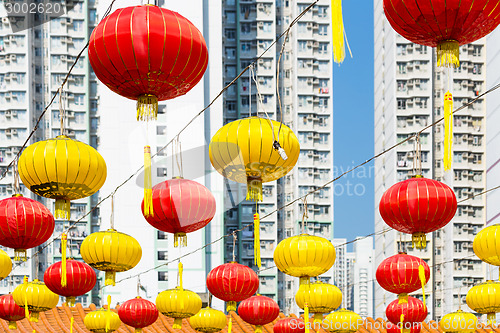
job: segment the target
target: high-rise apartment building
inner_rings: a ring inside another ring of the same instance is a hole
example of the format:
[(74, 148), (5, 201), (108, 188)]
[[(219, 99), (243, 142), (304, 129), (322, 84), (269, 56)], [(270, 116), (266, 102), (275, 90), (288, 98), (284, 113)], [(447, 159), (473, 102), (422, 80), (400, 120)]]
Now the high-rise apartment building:
[(354, 258), (351, 273), (353, 282), (352, 283), (352, 296), (353, 310), (364, 318), (369, 317), (373, 317), (374, 287), (375, 282), (373, 278), (375, 277), (374, 261), (374, 256), (373, 237), (363, 238), (358, 236), (353, 244), (353, 250)]
[[(443, 169), (443, 122), (420, 134), (422, 170), (423, 176), (445, 182), (454, 189), (459, 203), (455, 218), (444, 228), (428, 235), (427, 247), (424, 251), (412, 250), (409, 235), (400, 235), (394, 230), (375, 236), (375, 266), (384, 259), (395, 254), (400, 250), (405, 250), (427, 261), (431, 267), (431, 277), (426, 290), (428, 306), (432, 319), (439, 319), (445, 314), (456, 310), (460, 303), (465, 308), (465, 295), (468, 288), (484, 279), (484, 268), (480, 260), (473, 255), (472, 245), (473, 237), (485, 223), (485, 197), (481, 195), (466, 201), (460, 201), (485, 190), (485, 125), (486, 105), (483, 98), (454, 115), (453, 132), (453, 157), (452, 170), (445, 173)], [(436, 52), (431, 48), (411, 43), (396, 33), (385, 18), (382, 0), (374, 0), (375, 78), (375, 155), (412, 135), (443, 116), (443, 97), (447, 90), (453, 93), (455, 109), (474, 98), (485, 89), (486, 71), (486, 44), (485, 39), (460, 47), (460, 68), (450, 70), (436, 67)], [(375, 160), (375, 233), (387, 228), (378, 211), (378, 204), (383, 193), (395, 183), (412, 176), (415, 159), (415, 140), (413, 138)], [(386, 306), (396, 297), (375, 284), (375, 317), (383, 316)]]
[[(60, 5), (60, 16), (45, 13), (31, 14), (22, 12), (6, 15), (5, 8), (0, 23), (0, 171), (3, 173), (7, 164), (11, 162), (34, 127), (37, 119), (58, 89), (79, 52), (84, 46), (96, 22), (95, 1), (73, 1), (70, 8), (66, 7), (66, 1), (52, 1), (50, 6)], [(66, 111), (66, 135), (75, 139), (97, 147), (97, 138), (96, 134), (98, 123), (97, 111), (96, 80), (92, 74), (85, 53), (75, 66), (62, 94), (62, 106)], [(52, 263), (61, 259), (60, 240), (55, 240), (41, 255), (15, 268), (9, 277), (0, 283), (0, 293), (6, 293), (22, 281), (24, 274), (32, 279), (36, 277), (42, 279), (44, 270)], [(57, 97), (28, 144), (60, 135), (59, 99)], [(97, 214), (89, 214), (68, 233), (68, 245), (72, 256), (79, 258), (79, 247), (83, 239), (91, 230), (91, 224), (97, 223)], [(59, 235), (66, 226), (83, 216), (96, 201), (96, 196), (71, 202), (71, 221), (56, 220), (55, 235)], [(0, 199), (13, 195), (13, 167), (0, 182)], [(38, 197), (22, 186), (22, 194), (42, 202), (53, 212), (55, 202)], [(76, 300), (87, 306), (92, 299), (86, 295)], [(41, 248), (36, 248), (28, 252), (29, 256)], [(12, 250), (8, 250), (9, 255), (13, 255)], [(47, 23), (41, 24), (34, 24), (42, 21)]]
[[(263, 185), (264, 199), (259, 205), (259, 214), (263, 216), (292, 200), (322, 185), (332, 177), (332, 62), (330, 12), (330, 1), (320, 0), (291, 30), (282, 55), (278, 76), (277, 65), (283, 39), (259, 59), (253, 69), (256, 76), (256, 83), (246, 74), (224, 93), (224, 124), (251, 115), (281, 120), (296, 133), (301, 145), (300, 157), (294, 170), (280, 180)], [(223, 0), (223, 66), (224, 84), (228, 83), (264, 51), (288, 26), (290, 22), (311, 3), (306, 0)], [(302, 204), (298, 203), (286, 208), (262, 220), (260, 225), (262, 268), (259, 292), (278, 301), (281, 309), (286, 312), (298, 312), (293, 296), (298, 287), (298, 279), (283, 274), (273, 267), (273, 253), (278, 241), (301, 232)], [(226, 181), (224, 200), (226, 213), (224, 217), (224, 233), (230, 233), (253, 221), (255, 203), (245, 201), (246, 186)], [(330, 186), (308, 196), (308, 215), (306, 232), (331, 239), (333, 235), (333, 193)], [(236, 253), (238, 262), (253, 267), (253, 229), (249, 228), (241, 233)], [(228, 239), (225, 249), (225, 261), (232, 260), (232, 240)], [(333, 283), (333, 270), (320, 279)], [(276, 83), (278, 83), (282, 106), (278, 104)], [(263, 103), (258, 102), (260, 93)]]

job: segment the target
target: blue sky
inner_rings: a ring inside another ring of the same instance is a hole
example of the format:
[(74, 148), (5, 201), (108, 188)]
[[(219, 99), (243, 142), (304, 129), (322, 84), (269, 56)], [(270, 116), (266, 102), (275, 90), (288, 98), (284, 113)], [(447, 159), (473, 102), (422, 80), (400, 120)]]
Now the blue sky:
[[(335, 64), (333, 69), (334, 149), (334, 177), (351, 167), (360, 163), (373, 156), (373, 126), (374, 122), (373, 117), (373, 1), (368, 0), (361, 5), (359, 1), (343, 1), (344, 24), (348, 40), (353, 54), (353, 59), (348, 54), (342, 65)], [(334, 213), (334, 236), (338, 238), (342, 237), (351, 240), (358, 236), (366, 235), (374, 231), (373, 162), (358, 171), (347, 175), (335, 182)]]

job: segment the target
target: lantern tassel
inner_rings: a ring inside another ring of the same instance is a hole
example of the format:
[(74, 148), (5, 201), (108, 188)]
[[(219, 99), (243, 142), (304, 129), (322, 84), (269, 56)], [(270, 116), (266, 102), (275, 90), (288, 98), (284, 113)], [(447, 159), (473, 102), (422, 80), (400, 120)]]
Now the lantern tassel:
[(61, 287), (66, 287), (67, 285), (67, 252), (66, 254), (67, 246), (67, 236), (64, 232), (61, 236), (61, 251), (62, 255), (61, 272)]
[(229, 320), (227, 333), (232, 333), (232, 317), (230, 316)]
[(153, 209), (152, 196), (152, 187), (151, 164), (151, 150), (150, 146), (145, 146), (144, 149), (144, 217), (152, 217), (154, 213)]
[[(182, 293), (184, 291), (183, 286), (183, 264), (179, 261), (178, 267), (179, 277), (179, 288)], [(184, 298), (182, 297), (180, 297), (180, 306), (181, 310), (184, 310)]]
[(73, 333), (74, 317), (71, 317), (70, 322), (70, 333)]
[(406, 293), (400, 293), (402, 294), (398, 294), (398, 304), (401, 304), (408, 303), (408, 294)]
[(107, 298), (107, 304), (108, 302), (107, 309), (107, 314), (106, 318), (105, 331), (108, 332), (111, 330), (110, 322), (111, 314), (111, 295), (108, 295)]
[[(332, 29), (332, 44), (334, 61), (339, 64), (343, 62), (345, 58), (345, 51), (344, 38), (347, 42), (345, 35), (345, 31), (343, 22), (342, 7), (342, 0), (332, 0), (331, 3)], [(347, 45), (349, 47), (348, 42)]]
[(412, 247), (414, 247), (421, 250), (426, 248), (426, 234), (424, 233), (419, 232), (417, 233), (412, 234)]
[(27, 253), (26, 249), (15, 249), (14, 252), (14, 260), (17, 261), (26, 261), (27, 259)]
[(421, 282), (422, 288), (423, 300), (423, 304), (426, 309), (426, 303), (425, 286), (426, 283), (425, 270), (423, 266), (424, 265), (419, 265), (419, 278)]
[(135, 328), (135, 329), (134, 333), (142, 333), (143, 332), (141, 328)]
[(307, 301), (304, 305), (304, 323), (305, 333), (309, 333), (309, 307)]
[(314, 324), (321, 324), (323, 320), (323, 313), (315, 313), (314, 316)]
[[(30, 317), (30, 313), (28, 308), (27, 293), (26, 291), (24, 294), (24, 299), (25, 317), (30, 321), (32, 321)], [(28, 277), (26, 276), (24, 276), (23, 280), (23, 284), (27, 285), (28, 283)]]
[(443, 161), (444, 171), (451, 170), (452, 152), (453, 126), (453, 98), (451, 92), (447, 91), (444, 97), (444, 143), (443, 141), (444, 147), (444, 156)]
[(227, 303), (226, 310), (229, 314), (230, 311), (236, 311), (236, 304), (238, 304), (234, 301), (228, 301)]
[(105, 271), (105, 286), (106, 286), (110, 285), (115, 286), (115, 282), (116, 272), (114, 271)]
[(66, 301), (67, 305), (71, 307), (75, 305), (76, 301), (76, 298), (72, 296), (70, 297), (66, 297)]
[(137, 100), (137, 120), (146, 121), (153, 120), (157, 120), (158, 106), (158, 100), (156, 96), (148, 94), (139, 96)]
[(401, 332), (402, 333), (404, 332), (404, 318), (405, 318), (404, 314), (401, 314), (400, 318)]
[(446, 40), (439, 43), (436, 48), (437, 54), (437, 66), (442, 67), (456, 68), (460, 66), (459, 57), (459, 42), (455, 40)]
[(261, 201), (263, 200), (262, 187), (262, 182), (260, 178), (258, 179), (252, 178), (248, 178), (247, 183), (247, 191), (246, 200), (251, 201)]
[(262, 333), (262, 326), (260, 325), (256, 325), (255, 327), (255, 331), (253, 332), (258, 333)]
[(14, 330), (17, 329), (17, 325), (16, 321), (9, 321), (8, 323), (8, 327), (10, 330)]
[(497, 325), (495, 323), (496, 321), (496, 313), (494, 312), (490, 313), (488, 313), (487, 316), (487, 325), (492, 327)]
[(176, 318), (175, 317), (174, 322), (172, 326), (173, 329), (181, 329), (182, 327), (182, 318)]
[(260, 243), (260, 221), (259, 214), (255, 212), (254, 217), (254, 263), (260, 270), (261, 266)]
[(70, 202), (69, 200), (61, 199), (56, 199), (55, 204), (55, 212), (54, 217), (56, 218), (63, 219), (67, 220), (70, 219)]
[(178, 232), (174, 234), (174, 247), (186, 247), (187, 245), (187, 237), (186, 233), (180, 232)]

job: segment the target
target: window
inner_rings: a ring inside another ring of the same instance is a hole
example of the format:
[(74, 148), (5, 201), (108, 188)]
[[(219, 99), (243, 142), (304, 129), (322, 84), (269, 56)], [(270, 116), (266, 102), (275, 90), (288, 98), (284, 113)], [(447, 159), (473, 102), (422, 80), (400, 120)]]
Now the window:
[(241, 26), (241, 33), (244, 34), (249, 34), (251, 31), (251, 24), (249, 23), (242, 23)]
[(167, 175), (167, 168), (162, 167), (158, 167), (160, 168), (157, 168), (157, 177), (166, 177)]
[(305, 41), (298, 41), (298, 51), (301, 52), (305, 52), (307, 49), (307, 42)]
[(158, 272), (158, 281), (168, 281), (168, 273), (166, 272)]
[(328, 43), (319, 43), (319, 47), (318, 52), (321, 54), (326, 54), (328, 51)]
[(318, 34), (324, 36), (326, 36), (328, 33), (328, 25), (322, 24), (321, 25), (320, 23), (319, 28)]
[(325, 18), (328, 16), (328, 7), (326, 6), (318, 6), (318, 17)]
[(158, 260), (167, 260), (168, 258), (168, 252), (166, 251), (158, 251), (157, 254)]
[(231, 11), (226, 11), (225, 13), (226, 23), (235, 23), (236, 19), (235, 21), (236, 16), (235, 12)]
[(298, 96), (298, 106), (301, 107), (306, 107), (307, 105), (307, 96)]
[(247, 52), (251, 51), (251, 46), (252, 46), (251, 42), (242, 42), (240, 43), (241, 47), (241, 51), (243, 52)]
[(404, 99), (397, 99), (397, 106), (398, 110), (405, 110), (406, 108), (406, 100)]
[(236, 57), (236, 49), (233, 47), (226, 47), (225, 50), (225, 55), (227, 59), (235, 59)]
[(297, 27), (298, 33), (307, 33), (307, 23), (303, 22), (299, 22)]
[(234, 29), (225, 29), (225, 36), (227, 40), (235, 40), (236, 36), (236, 30)]
[(168, 233), (162, 231), (158, 231), (157, 234), (157, 238), (161, 240), (163, 240), (167, 239), (167, 237)]
[(260, 28), (264, 31), (263, 32), (271, 33), (272, 31), (272, 26), (271, 22), (263, 22), (262, 28)]

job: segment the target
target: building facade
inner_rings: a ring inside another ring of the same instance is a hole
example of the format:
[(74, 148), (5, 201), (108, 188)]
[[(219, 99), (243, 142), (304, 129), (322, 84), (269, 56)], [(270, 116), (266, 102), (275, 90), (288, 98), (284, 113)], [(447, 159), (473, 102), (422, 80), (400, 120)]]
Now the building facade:
[[(15, 156), (34, 127), (37, 120), (60, 86), (77, 55), (84, 46), (96, 22), (96, 1), (75, 1), (70, 7), (66, 7), (66, 1), (52, 1), (61, 5), (60, 16), (45, 14), (13, 14), (8, 16), (3, 12), (0, 24), (0, 169), (2, 173)], [(62, 108), (66, 111), (65, 134), (71, 138), (84, 142), (97, 148), (97, 129), (99, 121), (96, 105), (96, 79), (91, 73), (86, 54), (83, 54), (73, 70), (62, 93)], [(54, 262), (61, 260), (60, 240), (55, 240), (50, 246), (33, 259), (16, 267), (8, 278), (0, 282), (0, 294), (6, 293), (22, 281), (24, 274), (31, 278), (43, 278), (43, 271)], [(28, 144), (60, 135), (59, 98), (57, 98), (47, 111), (34, 135)], [(91, 232), (92, 226), (98, 223), (98, 215), (90, 214), (79, 222), (68, 234), (68, 253), (74, 257), (79, 258), (79, 247), (85, 236)], [(54, 235), (58, 236), (68, 225), (83, 217), (97, 201), (97, 196), (71, 202), (71, 217), (69, 221), (56, 220)], [(11, 196), (14, 192), (13, 186), (14, 168), (10, 168), (5, 178), (0, 181), (0, 199)], [(21, 185), (21, 194), (44, 203), (53, 213), (55, 201), (37, 197)], [(86, 306), (92, 301), (89, 294), (76, 299)], [(28, 256), (40, 250), (41, 246), (27, 252)], [(13, 250), (6, 251), (13, 257)], [(40, 21), (45, 24), (35, 24)]]
[[(401, 235), (393, 230), (381, 233), (387, 227), (378, 211), (378, 205), (383, 192), (394, 184), (414, 175), (416, 140), (411, 139), (375, 160), (375, 232), (380, 233), (375, 238), (375, 265), (402, 250), (422, 258), (428, 262), (432, 269), (431, 279), (426, 290), (431, 318), (439, 320), (444, 314), (457, 310), (459, 303), (465, 308), (465, 295), (468, 288), (484, 279), (484, 267), (479, 259), (473, 256), (472, 243), (474, 236), (486, 222), (485, 196), (479, 196), (463, 202), (459, 202), (483, 191), (486, 185), (485, 152), (486, 144), (485, 137), (486, 104), (483, 98), (454, 115), (453, 132), (453, 157), (452, 170), (445, 173), (443, 169), (443, 122), (425, 131), (420, 135), (422, 170), (423, 176), (445, 182), (454, 189), (459, 203), (456, 217), (444, 228), (428, 235), (427, 247), (424, 251), (412, 250), (409, 235)], [(447, 90), (453, 93), (455, 109), (473, 99), (486, 89), (486, 43), (485, 38), (460, 48), (460, 68), (449, 70), (436, 67), (436, 57), (434, 49), (411, 43), (396, 33), (385, 18), (382, 0), (374, 0), (375, 116), (375, 155), (412, 135), (443, 116), (443, 99)], [(396, 297), (375, 284), (375, 316), (383, 316), (386, 306)]]
[[(331, 50), (330, 1), (320, 0), (291, 30), (282, 55), (278, 75), (276, 66), (282, 45), (283, 39), (259, 59), (253, 69), (255, 73), (255, 83), (247, 73), (224, 93), (224, 123), (250, 116), (258, 116), (281, 120), (296, 133), (301, 145), (300, 157), (294, 170), (280, 180), (263, 185), (264, 199), (259, 205), (259, 212), (262, 217), (288, 202), (322, 185), (332, 177), (333, 142), (332, 137), (332, 54)], [(224, 84), (229, 83), (268, 47), (272, 44), (273, 40), (285, 30), (290, 22), (309, 5), (310, 1), (296, 0), (223, 0), (223, 66)], [(299, 225), (302, 218), (302, 204), (295, 204), (261, 220), (261, 247), (262, 267), (259, 292), (278, 301), (281, 309), (287, 313), (298, 312), (293, 296), (298, 288), (298, 279), (282, 274), (274, 267), (273, 252), (278, 242), (287, 237), (298, 234), (301, 229)], [(225, 201), (224, 233), (230, 233), (253, 221), (255, 203), (245, 201), (246, 186), (225, 180)], [(331, 239), (333, 235), (333, 193), (330, 186), (308, 197), (308, 217), (305, 232)], [(240, 263), (253, 267), (253, 228), (248, 228), (239, 234), (239, 243), (235, 252)], [(232, 240), (228, 239), (225, 249), (226, 262), (232, 259)], [(321, 278), (333, 283), (333, 270)], [(277, 102), (276, 86), (278, 81), (282, 107)]]
[(364, 318), (369, 317), (373, 317), (374, 291), (375, 282), (373, 278), (375, 276), (374, 263), (374, 246), (372, 237), (365, 238), (357, 237), (355, 242), (353, 244), (353, 250), (354, 258), (351, 271), (352, 273), (352, 295), (353, 311), (357, 313)]

